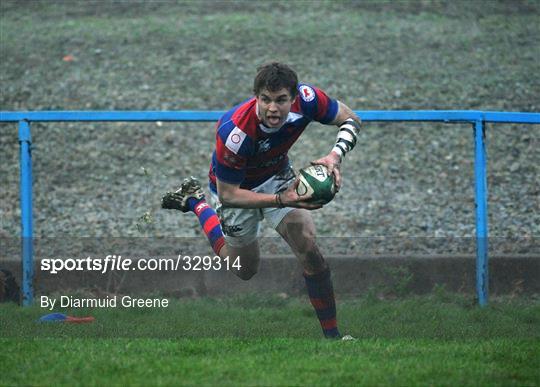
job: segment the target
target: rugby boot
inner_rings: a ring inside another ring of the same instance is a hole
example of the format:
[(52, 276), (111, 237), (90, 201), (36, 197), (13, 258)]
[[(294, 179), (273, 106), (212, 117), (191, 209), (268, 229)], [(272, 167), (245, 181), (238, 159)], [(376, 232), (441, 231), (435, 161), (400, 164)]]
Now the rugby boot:
[(180, 188), (174, 192), (167, 192), (162, 198), (161, 207), (164, 209), (172, 209), (179, 210), (185, 213), (191, 210), (188, 205), (188, 199), (193, 198), (197, 200), (204, 198), (204, 193), (198, 180), (192, 176), (184, 180)]

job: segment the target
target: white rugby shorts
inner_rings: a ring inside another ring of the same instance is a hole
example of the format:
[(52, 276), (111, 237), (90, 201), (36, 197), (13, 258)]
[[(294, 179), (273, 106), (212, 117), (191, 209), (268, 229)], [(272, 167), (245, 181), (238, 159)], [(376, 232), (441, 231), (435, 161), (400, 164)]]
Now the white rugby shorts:
[[(233, 247), (240, 247), (245, 246), (255, 241), (259, 235), (260, 223), (265, 218), (275, 230), (279, 224), (288, 213), (295, 209), (290, 207), (278, 208), (274, 207), (270, 208), (258, 208), (254, 209), (236, 208), (223, 206), (219, 199), (217, 194), (210, 190), (211, 196), (211, 202), (219, 218), (226, 243)], [(293, 169), (289, 166), (266, 181), (262, 184), (252, 189), (253, 192), (274, 194), (282, 191), (286, 189), (294, 182), (295, 176)]]

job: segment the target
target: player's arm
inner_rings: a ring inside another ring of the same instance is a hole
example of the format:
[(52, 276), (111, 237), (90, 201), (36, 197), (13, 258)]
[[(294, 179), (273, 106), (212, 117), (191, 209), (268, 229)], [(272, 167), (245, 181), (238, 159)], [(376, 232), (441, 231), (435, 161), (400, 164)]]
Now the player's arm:
[(335, 177), (335, 183), (338, 189), (341, 187), (341, 175), (339, 169), (339, 167), (345, 155), (354, 148), (361, 122), (360, 118), (346, 105), (338, 100), (338, 110), (334, 119), (328, 124), (338, 126), (339, 129), (335, 144), (329, 154), (324, 157), (312, 162), (312, 164), (321, 164), (326, 166), (330, 173), (333, 173)]
[(246, 208), (291, 207), (310, 209), (317, 209), (322, 207), (321, 205), (313, 204), (305, 201), (310, 198), (305, 196), (300, 197), (296, 192), (296, 188), (299, 183), (298, 177), (293, 184), (286, 190), (278, 194), (257, 193), (250, 190), (240, 188), (239, 185), (227, 183), (217, 179), (217, 189), (220, 202), (224, 205), (229, 207)]

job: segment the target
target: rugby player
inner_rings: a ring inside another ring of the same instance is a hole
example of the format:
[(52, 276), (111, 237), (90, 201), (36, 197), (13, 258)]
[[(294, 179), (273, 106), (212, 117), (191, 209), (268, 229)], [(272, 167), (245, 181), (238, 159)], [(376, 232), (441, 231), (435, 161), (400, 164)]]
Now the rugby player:
[(333, 176), (338, 190), (341, 184), (340, 166), (344, 156), (355, 146), (361, 120), (343, 103), (331, 98), (322, 90), (314, 86), (298, 82), (297, 74), (288, 65), (277, 62), (272, 62), (259, 67), (254, 80), (254, 96), (229, 110), (217, 123), (216, 141), (209, 172), (209, 187), (211, 204), (209, 204), (199, 182), (193, 177), (186, 179), (176, 192), (169, 192), (162, 198), (162, 208), (195, 213), (216, 254), (222, 257), (240, 257), (241, 267), (234, 273), (243, 280), (249, 280), (257, 273), (260, 261), (258, 234), (260, 221), (265, 218), (287, 243), (302, 265), (309, 297), (321, 325), (324, 336), (328, 338), (342, 338), (337, 326), (335, 300), (330, 270), (315, 241), (315, 227), (310, 211), (323, 207), (309, 202), (306, 196), (300, 197), (296, 192), (299, 181), (295, 176), (288, 158), (288, 151), (312, 121), (339, 127), (336, 143), (328, 154), (312, 163), (324, 165)]

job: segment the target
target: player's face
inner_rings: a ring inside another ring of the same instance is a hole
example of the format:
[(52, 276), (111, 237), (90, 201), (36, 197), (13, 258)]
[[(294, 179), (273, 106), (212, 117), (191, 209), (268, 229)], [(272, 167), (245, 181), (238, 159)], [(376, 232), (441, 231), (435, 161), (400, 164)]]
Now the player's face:
[(259, 111), (259, 116), (265, 126), (272, 128), (277, 128), (281, 127), (287, 118), (294, 100), (290, 93), (285, 87), (275, 92), (272, 92), (265, 89), (256, 97)]

